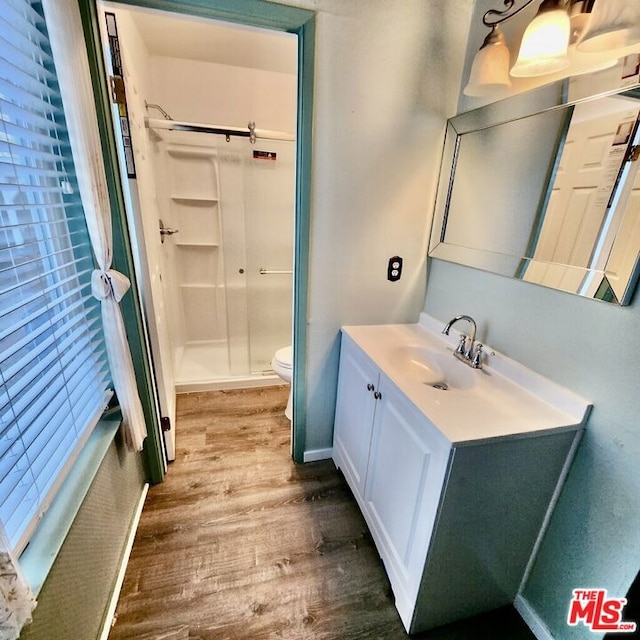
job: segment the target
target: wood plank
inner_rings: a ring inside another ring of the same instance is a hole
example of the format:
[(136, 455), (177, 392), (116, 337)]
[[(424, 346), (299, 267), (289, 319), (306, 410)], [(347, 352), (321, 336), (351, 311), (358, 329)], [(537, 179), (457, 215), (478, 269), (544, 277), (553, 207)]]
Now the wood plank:
[[(128, 567), (110, 640), (189, 640), (292, 639), (361, 640), (406, 638), (383, 567), (363, 519), (345, 482), (330, 460), (296, 466), (290, 456), (290, 424), (283, 414), (289, 387), (182, 394), (177, 403), (177, 453), (163, 484), (150, 488)], [(461, 634), (459, 629), (455, 638), (487, 637)]]
[(188, 639), (289, 637), (294, 638), (340, 638), (405, 637), (392, 600), (386, 577), (368, 532), (346, 484), (330, 460), (296, 466), (290, 458), (290, 424), (283, 414), (289, 387), (186, 394), (178, 397), (176, 460), (170, 467), (164, 483), (150, 489), (132, 552), (110, 639), (160, 637), (167, 629), (188, 627)]

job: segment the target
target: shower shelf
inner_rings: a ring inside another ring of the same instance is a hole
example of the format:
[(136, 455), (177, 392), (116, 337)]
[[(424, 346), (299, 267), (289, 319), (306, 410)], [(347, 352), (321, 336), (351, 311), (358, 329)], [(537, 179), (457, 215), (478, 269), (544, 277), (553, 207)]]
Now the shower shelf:
[(190, 283), (182, 283), (178, 286), (183, 289), (217, 289), (224, 288), (224, 285), (220, 284), (211, 283), (205, 282), (194, 282)]
[(175, 246), (194, 247), (209, 247), (216, 248), (220, 246), (219, 243), (209, 242), (205, 242), (175, 241), (174, 244)]
[(213, 204), (218, 202), (219, 198), (215, 197), (201, 196), (203, 197), (195, 196), (174, 195), (170, 197), (173, 201), (187, 203), (193, 203), (202, 204)]

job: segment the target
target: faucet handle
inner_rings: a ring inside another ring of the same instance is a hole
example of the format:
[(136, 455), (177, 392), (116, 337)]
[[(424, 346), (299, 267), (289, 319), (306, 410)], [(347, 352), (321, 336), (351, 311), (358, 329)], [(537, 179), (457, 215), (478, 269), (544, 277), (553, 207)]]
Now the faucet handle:
[(483, 345), (480, 343), (476, 343), (476, 347), (472, 356), (471, 366), (474, 368), (481, 369), (483, 365)]
[(465, 355), (467, 352), (466, 345), (467, 341), (467, 337), (466, 335), (461, 333), (459, 337), (459, 342), (455, 350), (455, 352), (461, 355)]

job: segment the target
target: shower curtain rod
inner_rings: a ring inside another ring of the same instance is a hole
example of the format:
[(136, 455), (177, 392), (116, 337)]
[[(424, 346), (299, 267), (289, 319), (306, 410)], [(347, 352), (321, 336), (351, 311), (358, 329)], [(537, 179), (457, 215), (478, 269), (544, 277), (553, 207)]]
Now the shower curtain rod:
[(158, 129), (207, 133), (225, 135), (228, 141), (231, 136), (248, 137), (252, 145), (257, 139), (291, 141), (295, 141), (295, 137), (291, 134), (284, 132), (260, 129), (256, 129), (254, 122), (249, 122), (247, 128), (233, 127), (226, 127), (215, 125), (199, 123), (195, 123), (165, 119), (153, 119), (146, 117), (145, 120), (146, 126), (151, 129)]

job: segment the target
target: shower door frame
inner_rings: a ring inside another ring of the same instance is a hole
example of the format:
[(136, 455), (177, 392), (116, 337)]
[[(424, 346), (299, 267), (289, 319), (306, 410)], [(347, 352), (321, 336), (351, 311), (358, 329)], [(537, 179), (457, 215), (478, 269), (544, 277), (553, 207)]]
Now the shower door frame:
[[(292, 456), (295, 462), (303, 463), (306, 439), (306, 383), (308, 269), (311, 187), (312, 119), (315, 34), (315, 11), (277, 4), (262, 0), (245, 0), (241, 3), (236, 0), (109, 0), (115, 4), (155, 9), (292, 33), (298, 35), (298, 78), (296, 148), (296, 173), (293, 296), (293, 387)], [(78, 0), (85, 29), (85, 35), (98, 111), (99, 126), (103, 137), (103, 153), (110, 184), (116, 191), (115, 200), (123, 202), (113, 127), (110, 116), (110, 93), (106, 81), (101, 55), (98, 0)], [(150, 460), (151, 467), (163, 467), (162, 452), (157, 450), (155, 464)]]

